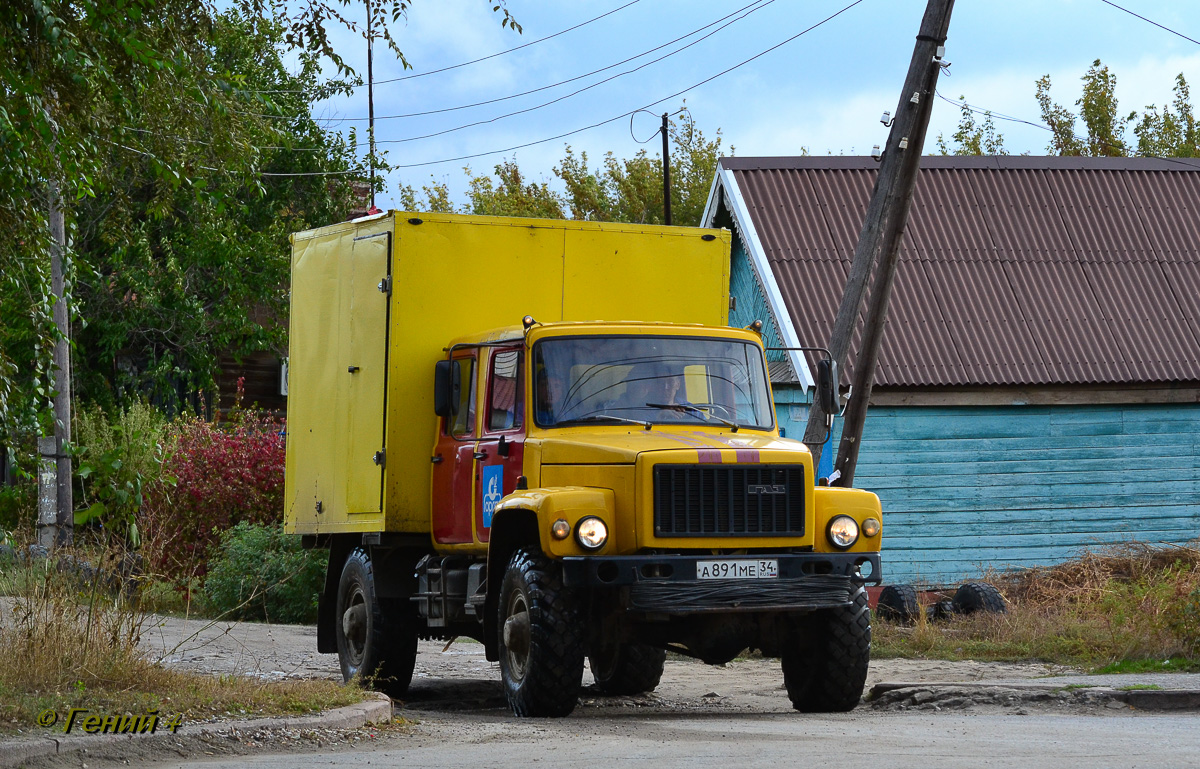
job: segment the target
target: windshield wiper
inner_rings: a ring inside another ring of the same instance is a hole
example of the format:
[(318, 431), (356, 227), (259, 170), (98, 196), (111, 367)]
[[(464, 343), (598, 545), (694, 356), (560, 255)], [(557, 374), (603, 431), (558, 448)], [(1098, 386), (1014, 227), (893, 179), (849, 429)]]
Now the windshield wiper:
[(701, 407), (688, 403), (662, 404), (664, 403), (646, 403), (646, 407), (682, 411), (688, 411), (696, 413), (706, 420), (711, 419), (719, 421), (730, 428), (731, 432), (737, 432), (739, 428), (738, 424), (734, 422), (705, 411)]
[(651, 430), (652, 424), (650, 421), (636, 420), (605, 413), (594, 413), (586, 416), (557, 423), (557, 426), (574, 424), (586, 422), (612, 421), (640, 426), (647, 430)]

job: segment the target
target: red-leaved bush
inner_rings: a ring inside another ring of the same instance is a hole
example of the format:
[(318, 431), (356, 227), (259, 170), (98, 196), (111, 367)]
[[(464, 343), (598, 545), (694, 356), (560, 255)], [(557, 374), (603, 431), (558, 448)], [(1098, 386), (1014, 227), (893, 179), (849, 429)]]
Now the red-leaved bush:
[(145, 541), (154, 543), (153, 552), (147, 554), (157, 571), (174, 576), (198, 576), (204, 574), (210, 548), (220, 540), (220, 534), (242, 521), (253, 523), (277, 523), (282, 522), (285, 446), (282, 421), (256, 411), (235, 409), (224, 424), (189, 418), (175, 423), (173, 449), (163, 466), (163, 479), (147, 496), (143, 519), (150, 529)]

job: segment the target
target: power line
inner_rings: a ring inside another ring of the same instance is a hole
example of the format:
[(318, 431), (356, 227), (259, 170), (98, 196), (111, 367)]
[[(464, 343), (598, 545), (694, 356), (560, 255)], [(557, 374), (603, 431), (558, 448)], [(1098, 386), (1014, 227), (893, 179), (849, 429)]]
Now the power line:
[[(937, 91), (936, 95), (941, 99), (960, 108), (965, 108), (970, 112), (1003, 120), (1023, 124), (1053, 133), (1057, 133), (1054, 128), (1046, 124), (1000, 113), (964, 101), (960, 101), (949, 98)], [(1180, 158), (1156, 155), (1144, 155), (1143, 157), (1157, 159), (1182, 165), (1192, 168), (1200, 168), (1200, 163), (1187, 161)], [(1070, 136), (1081, 142), (1091, 142), (1092, 139), (1070, 132)], [(1116, 146), (1104, 141), (1098, 142), (1106, 147), (1117, 149)]]
[(498, 121), (542, 109), (617, 79), (636, 72), (678, 54), (716, 34), (724, 29), (774, 1), (769, 1), (752, 9), (725, 25), (711, 31), (684, 46), (643, 63), (631, 69), (615, 74), (566, 94), (537, 105), (431, 133), (399, 139), (380, 140), (375, 143), (399, 144), (431, 138)]
[(855, 0), (827, 17), (783, 41), (708, 78), (663, 98), (605, 120), (571, 131), (554, 136), (501, 149), (439, 160), (418, 163), (394, 165), (393, 168), (410, 168), (427, 166), (450, 162), (455, 162), (504, 153), (561, 139), (628, 117), (642, 109), (646, 109), (670, 100), (708, 83), (757, 59), (772, 52), (830, 21), (863, 2), (863, 0)]
[(1154, 21), (1133, 11), (1123, 7), (1110, 0), (1100, 0), (1108, 5), (1144, 21), (1163, 30), (1189, 41), (1200, 46), (1200, 42), (1192, 38), (1164, 25)]
[[(375, 119), (396, 119), (427, 116), (477, 107), (500, 102), (533, 94), (571, 83), (587, 77), (601, 73), (648, 55), (703, 31), (761, 3), (760, 8), (754, 8), (752, 12), (776, 1), (774, 0), (754, 0), (754, 1), (712, 22), (653, 48), (604, 67), (562, 81), (526, 91), (510, 95), (473, 103), (451, 107), (389, 116), (378, 117)], [(347, 121), (360, 121), (366, 118), (342, 118)]]
[[(627, 8), (641, 1), (632, 0), (625, 4), (597, 16), (560, 31), (515, 47), (498, 52), (487, 56), (425, 72), (394, 78), (376, 81), (376, 85), (413, 79), (423, 77), (464, 67), (502, 56), (560, 36), (593, 23)], [(264, 90), (249, 92), (254, 93), (270, 93), (297, 94), (308, 93), (303, 90)], [(364, 84), (359, 84), (351, 88), (361, 88)]]
[[(253, 171), (245, 172), (249, 175), (264, 177), (301, 177), (324, 176), (338, 176), (356, 174), (362, 174), (357, 170), (343, 170), (341, 171), (302, 172), (271, 172)], [(104, 142), (118, 148), (153, 160), (161, 164), (165, 164), (163, 160), (151, 153), (108, 140), (104, 139)], [(199, 169), (216, 173), (235, 175), (235, 173), (227, 169), (221, 169), (199, 165)]]
[[(680, 52), (700, 42), (718, 31), (775, 2), (777, 0), (756, 0), (712, 22), (655, 47), (601, 68), (561, 81), (523, 92), (458, 106), (418, 112), (376, 117), (376, 121), (412, 118), (463, 110), (522, 97), (568, 84), (612, 69), (641, 58), (686, 39), (735, 16), (742, 15), (720, 28), (670, 53), (636, 68), (601, 81), (533, 109), (551, 104), (637, 70)], [(261, 118), (291, 120), (293, 116), (236, 112), (237, 114), (250, 115)], [(343, 117), (340, 122), (364, 122), (369, 119), (365, 117)], [(395, 141), (409, 141), (414, 139), (392, 140)], [(450, 131), (470, 126), (461, 126)], [(492, 120), (510, 116), (504, 115)], [(413, 138), (430, 138), (425, 136)]]

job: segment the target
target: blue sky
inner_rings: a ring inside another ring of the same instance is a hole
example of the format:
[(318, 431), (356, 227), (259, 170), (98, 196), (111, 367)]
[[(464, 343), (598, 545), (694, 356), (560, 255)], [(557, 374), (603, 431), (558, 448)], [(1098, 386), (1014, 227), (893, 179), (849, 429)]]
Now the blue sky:
[[(377, 136), (393, 165), (427, 164), (393, 171), (377, 204), (390, 208), (401, 181), (418, 186), (432, 179), (447, 182), (459, 203), (466, 187), (462, 166), (485, 172), (505, 157), (515, 158), (530, 177), (555, 181), (552, 171), (567, 144), (587, 152), (593, 166), (607, 150), (626, 158), (643, 146), (656, 153), (659, 140), (641, 146), (631, 137), (629, 117), (562, 139), (468, 160), (435, 162), (535, 142), (617, 116), (682, 90), (779, 43), (846, 6), (852, 0), (761, 0), (751, 10), (648, 56), (573, 83), (489, 105), (421, 117), (386, 119), (380, 117), (454, 107), (539, 88), (614, 64), (685, 35), (749, 5), (752, 0), (641, 0), (583, 28), (480, 63), (430, 75), (421, 74), (491, 54), (550, 35), (624, 5), (630, 0), (509, 0), (508, 8), (524, 27), (521, 35), (501, 27), (487, 0), (415, 0), (408, 20), (393, 30), (413, 68), (405, 72), (384, 47), (376, 45), (375, 80), (415, 75), (423, 76), (375, 86)], [(686, 105), (705, 134), (721, 133), (738, 155), (863, 154), (887, 138), (879, 114), (895, 108), (926, 0), (864, 0), (833, 20), (749, 64), (652, 108), (656, 114)], [(1037, 121), (1034, 80), (1049, 73), (1056, 101), (1070, 106), (1079, 97), (1080, 77), (1095, 58), (1101, 58), (1118, 76), (1118, 96), (1123, 112), (1168, 102), (1177, 73), (1200, 85), (1200, 47), (1097, 0), (957, 0), (946, 47), (951, 76), (940, 80), (939, 92), (1003, 113)], [(1200, 41), (1200, 3), (1178, 0), (1121, 0), (1118, 4)], [(719, 28), (715, 34), (677, 54), (545, 108), (426, 139), (397, 142), (528, 108), (645, 63)], [(366, 88), (315, 106), (316, 114), (343, 131), (367, 114)], [(1000, 121), (1009, 152), (1044, 154), (1049, 134), (1036, 128)], [(952, 133), (959, 117), (954, 105), (936, 103), (927, 152), (938, 132)], [(343, 32), (336, 38), (349, 63), (365, 74), (365, 43)], [(632, 132), (643, 141), (658, 128), (655, 116), (638, 114)]]

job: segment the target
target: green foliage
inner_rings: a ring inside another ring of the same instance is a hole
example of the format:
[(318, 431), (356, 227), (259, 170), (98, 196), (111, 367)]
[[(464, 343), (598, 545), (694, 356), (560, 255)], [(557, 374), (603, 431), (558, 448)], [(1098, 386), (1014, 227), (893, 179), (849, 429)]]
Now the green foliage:
[[(652, 156), (643, 149), (631, 158), (619, 159), (609, 151), (599, 167), (592, 169), (585, 151), (577, 155), (568, 144), (562, 160), (552, 170), (565, 186), (565, 194), (552, 189), (548, 180), (529, 181), (515, 160), (506, 160), (494, 167), (494, 175), (476, 174), (466, 167), (468, 203), (460, 211), (472, 214), (659, 224), (664, 222), (661, 155)], [(673, 224), (699, 226), (721, 150), (722, 138), (718, 129), (716, 139), (707, 139), (688, 111), (670, 122)], [(447, 183), (434, 180), (422, 186), (420, 195), (412, 185), (402, 184), (399, 189), (399, 203), (404, 210), (454, 212)]]
[(94, 407), (77, 412), (75, 431), (78, 458), (77, 473), (81, 484), (83, 508), (75, 513), (75, 525), (97, 524), (135, 548), (141, 544), (138, 518), (144, 499), (144, 492), (153, 484), (172, 484), (172, 479), (163, 475), (162, 467), (169, 450), (167, 424), (162, 414), (144, 403), (136, 402), (127, 409), (118, 413), (110, 420), (104, 412)]
[[(1195, 157), (1200, 155), (1200, 132), (1197, 128), (1188, 84), (1182, 72), (1176, 77), (1173, 104), (1160, 107), (1148, 105), (1140, 117), (1136, 111), (1121, 115), (1115, 93), (1117, 78), (1100, 60), (1096, 60), (1081, 79), (1083, 83), (1081, 96), (1075, 103), (1078, 114), (1052, 100), (1050, 94), (1051, 82), (1048, 74), (1036, 81), (1036, 94), (1043, 121), (1053, 132), (1048, 151), (1060, 155), (1176, 157)], [(1126, 129), (1130, 124), (1138, 140), (1135, 147), (1126, 140)], [(1086, 129), (1086, 136), (1076, 135), (1075, 128), (1080, 120)]]
[(1008, 154), (1004, 146), (1003, 136), (997, 130), (990, 112), (984, 112), (982, 124), (976, 120), (975, 113), (967, 103), (965, 96), (960, 96), (961, 105), (958, 128), (951, 137), (952, 144), (940, 133), (935, 141), (940, 155), (1004, 155)]
[(1147, 156), (1200, 157), (1200, 135), (1190, 98), (1190, 89), (1182, 72), (1176, 78), (1174, 89), (1175, 98), (1172, 105), (1164, 105), (1160, 111), (1155, 105), (1148, 105), (1140, 120), (1133, 130), (1138, 139), (1137, 154)]
[(561, 200), (557, 194), (550, 190), (546, 181), (526, 182), (514, 160), (506, 160), (495, 166), (495, 179), (485, 175), (472, 175), (469, 168), (465, 169), (469, 181), (468, 204), (464, 212), (478, 215), (513, 216), (559, 219), (564, 218)]
[(241, 522), (223, 535), (219, 553), (211, 562), (204, 589), (212, 608), (223, 616), (286, 623), (315, 623), (318, 596), (323, 586), (328, 555), (324, 550), (302, 550), (298, 537), (284, 534), (280, 525), (258, 525)]

